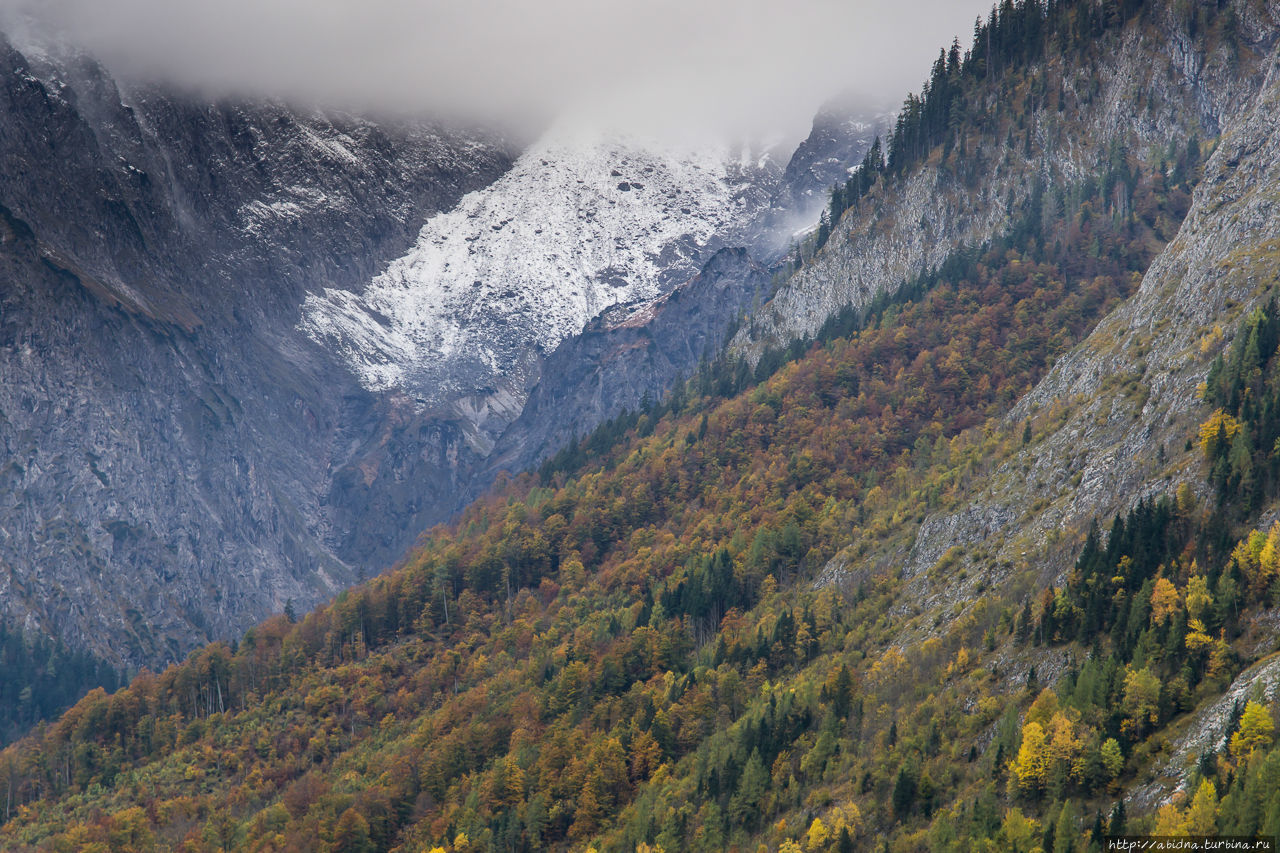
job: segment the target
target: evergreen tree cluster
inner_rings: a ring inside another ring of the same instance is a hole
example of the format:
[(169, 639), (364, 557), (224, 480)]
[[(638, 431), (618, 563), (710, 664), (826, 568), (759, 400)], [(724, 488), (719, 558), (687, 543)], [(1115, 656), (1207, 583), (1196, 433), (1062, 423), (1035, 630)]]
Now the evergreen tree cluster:
[[(1109, 31), (1119, 29), (1145, 8), (1142, 0), (1097, 3), (1086, 0), (1002, 0), (984, 20), (975, 21), (972, 47), (962, 53), (958, 40), (941, 50), (919, 95), (912, 93), (905, 99), (885, 147), (879, 137), (854, 173), (844, 184), (834, 186), (814, 239), (813, 252), (825, 246), (843, 214), (858, 203), (882, 177), (903, 177), (940, 145), (944, 158), (971, 136), (975, 126), (999, 120), (981, 100), (990, 93), (992, 80), (999, 80), (1012, 71), (1022, 71), (1059, 53), (1086, 54)], [(1059, 112), (1066, 108), (1066, 91), (1040, 91), (1041, 103), (1056, 101)], [(1105, 182), (1105, 195), (1116, 182), (1116, 161), (1112, 157)], [(1171, 183), (1181, 183), (1185, 173), (1175, 169)], [(1195, 19), (1188, 24), (1193, 28), (1208, 24)], [(1182, 157), (1172, 156), (1175, 165), (1182, 167)]]
[(0, 624), (0, 744), (6, 743), (23, 734), (39, 721), (50, 719), (61, 713), (92, 689), (100, 686), (113, 691), (123, 683), (120, 673), (87, 652), (69, 649), (61, 643)]
[(685, 576), (674, 585), (664, 588), (660, 600), (667, 615), (686, 615), (694, 619), (705, 634), (713, 635), (724, 615), (732, 608), (747, 610), (755, 603), (754, 590), (735, 576), (732, 558), (727, 548), (720, 548), (712, 555), (696, 558), (686, 570)]
[(1112, 638), (1124, 655), (1133, 646), (1135, 632), (1144, 627), (1155, 574), (1173, 557), (1180, 553), (1188, 540), (1186, 527), (1177, 525), (1173, 502), (1167, 498), (1140, 502), (1124, 517), (1117, 515), (1114, 519), (1104, 547), (1096, 521), (1092, 525), (1065, 592), (1067, 607), (1058, 600), (1046, 600), (1041, 609), (1036, 639), (1042, 642), (1071, 639), (1090, 645), (1100, 633), (1112, 632)]
[(1221, 353), (1212, 362), (1206, 381), (1204, 399), (1219, 410), (1201, 429), (1201, 444), (1211, 468), (1210, 478), (1222, 504), (1230, 502), (1239, 516), (1244, 517), (1256, 511), (1266, 499), (1280, 491), (1280, 387), (1280, 360), (1275, 359), (1280, 342), (1280, 309), (1273, 298), (1267, 305), (1254, 310), (1246, 318), (1225, 358)]
[(837, 185), (832, 188), (828, 208), (823, 214), (816, 237), (815, 251), (822, 248), (828, 240), (834, 226), (846, 210), (856, 205), (859, 200), (869, 192), (885, 169), (885, 163), (881, 139), (877, 136), (861, 163), (851, 177), (842, 185)]
[(975, 21), (972, 48), (962, 56), (958, 42), (941, 51), (919, 96), (910, 94), (902, 106), (890, 140), (887, 174), (899, 176), (927, 157), (932, 148), (941, 144), (948, 151), (957, 142), (958, 130), (971, 120), (974, 93), (990, 91), (986, 84), (1008, 73), (1045, 60), (1051, 51), (1061, 53), (1090, 51), (1107, 31), (1120, 28), (1144, 7), (1142, 0), (1096, 3), (1091, 0), (1002, 0), (989, 14), (986, 22)]

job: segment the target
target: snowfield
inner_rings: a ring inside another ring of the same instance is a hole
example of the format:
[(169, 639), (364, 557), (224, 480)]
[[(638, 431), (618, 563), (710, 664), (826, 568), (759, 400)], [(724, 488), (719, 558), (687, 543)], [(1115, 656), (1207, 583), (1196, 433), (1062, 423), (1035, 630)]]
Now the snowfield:
[(316, 342), (339, 351), (365, 387), (373, 391), (401, 390), (424, 403), (437, 403), (502, 386), (520, 395), (534, 382), (541, 357), (609, 306), (654, 298), (692, 276), (709, 255), (738, 236), (767, 205), (781, 169), (768, 156), (727, 145), (673, 147), (561, 126), (539, 140), (494, 184), (464, 197), (455, 209), (427, 220), (411, 252), (395, 261), (360, 294), (332, 288), (306, 298), (300, 327)]

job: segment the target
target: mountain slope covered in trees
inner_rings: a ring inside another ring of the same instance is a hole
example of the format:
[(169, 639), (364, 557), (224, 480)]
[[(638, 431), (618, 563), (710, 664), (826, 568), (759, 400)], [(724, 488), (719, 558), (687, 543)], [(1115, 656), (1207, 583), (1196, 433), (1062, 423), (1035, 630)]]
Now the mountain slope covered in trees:
[[(1093, 849), (1105, 831), (1274, 833), (1280, 828), (1273, 695), (1255, 675), (1270, 666), (1280, 571), (1280, 526), (1275, 526), (1279, 313), (1275, 301), (1280, 138), (1272, 120), (1280, 95), (1274, 54), (1240, 57), (1248, 96), (1215, 137), (1139, 150), (1114, 148), (1059, 193), (1029, 193), (1010, 207), (1009, 227), (869, 301), (829, 317), (808, 342), (746, 360), (720, 358), (661, 404), (618, 420), (534, 473), (506, 482), (448, 526), (430, 531), (400, 567), (293, 623), (282, 616), (111, 695), (95, 691), (57, 722), (0, 754), (7, 803), (0, 846), (57, 849), (642, 849)], [(1100, 55), (1112, 55), (1191, 6), (1194, 50), (1225, 50), (1235, 26), (1280, 25), (1260, 3), (1120, 7), (1091, 32)], [(885, 216), (946, 143), (929, 140), (916, 162), (881, 168), (869, 192)], [(1033, 91), (1057, 70), (1033, 57), (965, 84)], [(1053, 4), (1054, 27), (1096, 27), (1098, 6), (1085, 0)], [(1008, 119), (956, 129), (976, 147), (1000, 145)], [(1229, 687), (1242, 699), (1212, 732), (1195, 728)], [(1004, 3), (986, 28), (1036, 12), (1037, 3)], [(1172, 758), (1175, 796), (1146, 793)], [(1105, 480), (1088, 456), (1133, 458)], [(1197, 755), (1170, 755), (1183, 734), (1207, 744)], [(1067, 105), (1063, 121), (1091, 121), (1087, 104)]]
[[(815, 237), (831, 244), (803, 267), (735, 337), (735, 350), (756, 359), (761, 351), (816, 332), (828, 316), (848, 304), (863, 305), (881, 290), (939, 264), (960, 246), (979, 244), (1008, 229), (1026, 200), (1040, 191), (1051, 209), (1083, 182), (1105, 177), (1106, 189), (1123, 205), (1133, 186), (1120, 166), (1132, 157), (1152, 163), (1177, 160), (1177, 149), (1219, 135), (1224, 124), (1241, 115), (1260, 84), (1275, 40), (1273, 9), (1263, 3), (1042, 3), (998, 6), (966, 53), (957, 45), (941, 50), (922, 92), (904, 102), (879, 167), (893, 177), (890, 200), (877, 190), (871, 161), (833, 194), (826, 225)], [(1137, 11), (1142, 15), (1141, 27), (1122, 27)]]
[[(164, 666), (211, 639), (228, 639), (291, 601), (306, 610), (397, 560), (423, 528), (447, 518), (491, 482), (499, 465), (524, 467), (528, 455), (556, 449), (554, 429), (581, 433), (691, 371), (699, 358), (637, 321), (636, 333), (653, 338), (659, 357), (628, 371), (645, 385), (633, 398), (621, 392), (513, 425), (555, 343), (616, 302), (668, 296), (726, 244), (774, 254), (767, 217), (790, 217), (806, 175), (783, 174), (785, 151), (754, 152), (616, 138), (563, 125), (522, 154), (497, 131), (384, 115), (376, 119), (240, 97), (221, 99), (114, 74), (77, 49), (16, 22), (18, 13), (0, 20), (0, 443), (0, 619), (127, 669)], [(750, 295), (747, 285), (726, 281), (696, 320), (711, 346)], [(839, 122), (805, 144), (806, 157), (836, 168), (862, 137), (854, 122)], [(590, 347), (559, 356), (570, 377), (589, 370)], [(628, 347), (610, 349), (606, 370), (626, 362)], [(487, 458), (500, 435), (513, 455)]]

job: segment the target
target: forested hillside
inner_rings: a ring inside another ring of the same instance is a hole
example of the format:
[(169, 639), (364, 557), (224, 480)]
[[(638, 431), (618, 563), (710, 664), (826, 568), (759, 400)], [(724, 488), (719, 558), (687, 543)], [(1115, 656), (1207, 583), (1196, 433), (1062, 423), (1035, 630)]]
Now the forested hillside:
[[(916, 569), (924, 521), (960, 514), (1009, 466), (1051, 458), (1076, 403), (1066, 397), (1010, 415), (1053, 367), (1098, 342), (1095, 328), (1142, 293), (1154, 258), (1178, 248), (1179, 228), (1195, 203), (1204, 206), (1216, 140), (1179, 138), (1152, 152), (1116, 147), (1072, 186), (1031, 187), (1000, 236), (829, 320), (817, 336), (751, 362), (723, 355), (665, 401), (615, 421), (532, 472), (508, 480), (449, 525), (430, 530), (399, 567), (296, 620), (281, 616), (110, 695), (95, 690), (60, 720), (0, 753), (6, 800), (0, 847), (63, 850), (758, 850), (1093, 850), (1107, 831), (1280, 833), (1280, 750), (1274, 739), (1274, 696), (1247, 690), (1168, 803), (1135, 797), (1171, 756), (1171, 744), (1251, 666), (1274, 651), (1273, 608), (1280, 603), (1280, 526), (1269, 512), (1280, 490), (1280, 316), (1271, 279), (1252, 276), (1249, 293), (1183, 359), (1202, 384), (1178, 444), (1148, 443), (1143, 450), (1172, 472), (1164, 488), (1115, 497), (1125, 510), (1085, 526), (1056, 528), (1015, 564), (988, 541), (959, 541)], [(975, 33), (974, 49), (940, 66), (955, 87), (1043, 88), (1045, 64), (1006, 35), (1034, 20), (1045, 45), (1085, 31), (1101, 53), (1166, 11), (1161, 4), (1004, 2)], [(911, 99), (883, 161), (867, 160), (867, 188), (838, 188), (832, 208), (847, 222), (861, 197), (890, 202), (903, 176), (958, 138), (975, 151), (1006, 138), (1015, 120), (952, 116), (941, 138), (927, 117), (938, 70), (923, 97)], [(1093, 395), (1116, 412), (1141, 411), (1157, 380), (1116, 376)], [(1233, 6), (1195, 6), (1200, 38), (1229, 39)], [(1027, 505), (1012, 527), (1037, 521), (1049, 501)]]
[(35, 721), (55, 716), (68, 707), (91, 687), (104, 687), (114, 691), (121, 683), (121, 674), (85, 652), (68, 649), (61, 644), (42, 637), (8, 629), (0, 624), (0, 743), (7, 743), (29, 730)]

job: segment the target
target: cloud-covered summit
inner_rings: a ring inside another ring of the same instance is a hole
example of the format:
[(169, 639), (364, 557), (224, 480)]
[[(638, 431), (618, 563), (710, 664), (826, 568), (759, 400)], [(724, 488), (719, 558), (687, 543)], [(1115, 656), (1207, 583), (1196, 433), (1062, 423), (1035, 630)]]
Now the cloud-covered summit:
[(968, 36), (975, 16), (986, 11), (990, 0), (905, 0), (890, 2), (815, 0), (397, 0), (0, 0), (6, 30), (44, 37), (53, 33), (97, 56), (117, 73), (227, 94), (266, 96), (349, 109), (423, 111), (491, 122), (577, 112), (649, 132), (682, 127), (736, 132), (798, 134), (823, 99), (849, 87), (892, 101), (919, 87), (938, 48), (956, 35)]

